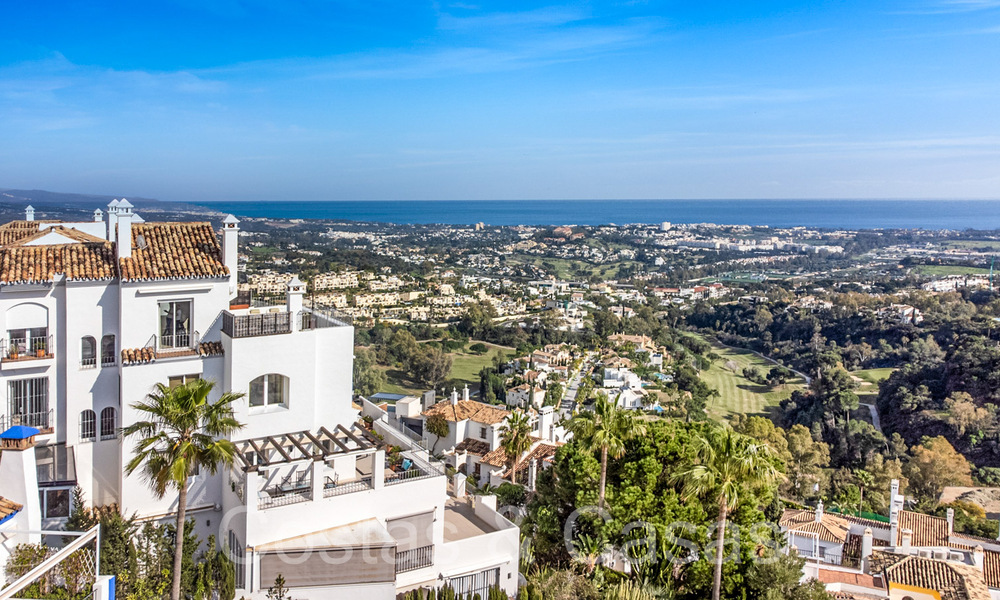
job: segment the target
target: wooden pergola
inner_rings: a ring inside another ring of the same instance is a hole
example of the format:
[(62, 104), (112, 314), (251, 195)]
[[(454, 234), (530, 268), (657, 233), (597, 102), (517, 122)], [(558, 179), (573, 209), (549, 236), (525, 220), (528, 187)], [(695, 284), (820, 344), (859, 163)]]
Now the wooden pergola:
[(365, 430), (354, 423), (349, 430), (339, 423), (332, 432), (325, 427), (320, 427), (317, 432), (303, 431), (279, 435), (235, 441), (237, 462), (244, 472), (254, 471), (258, 469), (307, 461), (322, 461), (341, 455), (375, 450), (377, 441)]

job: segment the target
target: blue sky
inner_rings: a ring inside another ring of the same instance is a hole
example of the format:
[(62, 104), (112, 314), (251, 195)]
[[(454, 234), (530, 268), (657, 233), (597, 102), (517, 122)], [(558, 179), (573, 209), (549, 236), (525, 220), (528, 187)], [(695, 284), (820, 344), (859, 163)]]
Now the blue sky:
[(295, 200), (630, 198), (1000, 198), (1000, 0), (678, 1), (641, 0), (556, 4), (480, 1), (445, 2), (362, 0), (193, 0), (105, 3), (70, 1), (5, 3), (0, 41), (0, 187), (154, 197), (169, 200)]

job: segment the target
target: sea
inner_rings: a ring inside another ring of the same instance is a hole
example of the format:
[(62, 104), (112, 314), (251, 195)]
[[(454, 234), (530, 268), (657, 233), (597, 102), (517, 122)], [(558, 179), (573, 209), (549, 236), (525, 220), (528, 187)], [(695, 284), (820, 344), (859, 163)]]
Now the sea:
[(478, 223), (501, 226), (524, 225), (596, 225), (670, 222), (680, 224), (706, 223), (782, 227), (799, 226), (830, 229), (868, 229), (989, 230), (1000, 229), (1000, 201), (990, 200), (701, 200), (534, 200), (348, 201), (322, 201), (202, 202), (201, 206), (242, 217), (377, 222), (401, 224), (437, 224), (470, 225)]

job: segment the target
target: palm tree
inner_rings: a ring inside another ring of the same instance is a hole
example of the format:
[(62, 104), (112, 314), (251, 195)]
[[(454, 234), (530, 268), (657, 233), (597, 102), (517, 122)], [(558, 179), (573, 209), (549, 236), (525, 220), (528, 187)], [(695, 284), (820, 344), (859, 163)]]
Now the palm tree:
[(173, 388), (157, 383), (154, 391), (143, 400), (132, 405), (135, 410), (146, 415), (147, 420), (137, 422), (122, 429), (125, 437), (137, 436), (132, 459), (126, 464), (126, 473), (130, 475), (138, 471), (159, 498), (164, 497), (170, 488), (178, 493), (172, 590), (171, 600), (180, 600), (181, 572), (188, 485), (188, 478), (199, 468), (215, 474), (220, 464), (231, 465), (237, 452), (234, 444), (227, 438), (244, 426), (234, 418), (232, 403), (244, 395), (235, 393), (224, 393), (215, 403), (208, 400), (215, 383), (198, 379)]
[(858, 469), (853, 473), (858, 484), (860, 491), (859, 506), (858, 508), (859, 512), (864, 510), (864, 494), (867, 488), (868, 490), (874, 483), (874, 476), (869, 471), (862, 469)]
[(522, 454), (530, 449), (531, 443), (531, 429), (529, 417), (522, 410), (515, 410), (507, 419), (502, 431), (500, 439), (501, 446), (511, 464), (511, 481), (516, 484), (516, 465)]
[(619, 408), (604, 396), (599, 396), (592, 411), (584, 411), (575, 416), (567, 425), (584, 447), (592, 451), (601, 450), (601, 471), (599, 489), (599, 507), (604, 508), (608, 458), (609, 454), (618, 460), (625, 454), (625, 442), (634, 438), (646, 435), (646, 426), (630, 412)]
[(674, 476), (674, 480), (682, 485), (682, 496), (686, 501), (692, 497), (714, 497), (718, 505), (718, 518), (713, 595), (713, 600), (720, 600), (725, 529), (729, 512), (736, 510), (746, 499), (744, 494), (773, 485), (781, 476), (775, 465), (775, 458), (770, 448), (764, 444), (757, 444), (752, 438), (737, 433), (727, 427), (711, 429), (705, 436), (695, 438), (695, 464)]

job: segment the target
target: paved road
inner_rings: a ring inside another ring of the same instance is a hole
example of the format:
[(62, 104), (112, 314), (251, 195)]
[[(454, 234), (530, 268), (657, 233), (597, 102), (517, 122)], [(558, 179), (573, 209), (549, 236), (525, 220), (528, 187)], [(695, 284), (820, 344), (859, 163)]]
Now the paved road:
[(592, 366), (589, 361), (589, 359), (585, 359), (580, 369), (569, 382), (560, 407), (560, 413), (566, 416), (571, 416), (575, 410), (576, 404), (576, 397), (579, 385), (583, 376), (589, 373)]
[(863, 403), (859, 403), (859, 406), (866, 407), (869, 409), (872, 418), (872, 422), (877, 431), (883, 434), (881, 426), (880, 419), (877, 407), (873, 404)]
[(810, 376), (787, 365), (782, 365), (775, 360), (756, 351), (741, 347), (733, 346), (723, 343), (714, 337), (709, 337), (713, 342), (730, 349), (741, 351), (749, 351), (762, 359), (776, 366), (781, 366), (802, 378), (807, 385), (811, 384), (811, 378)]

